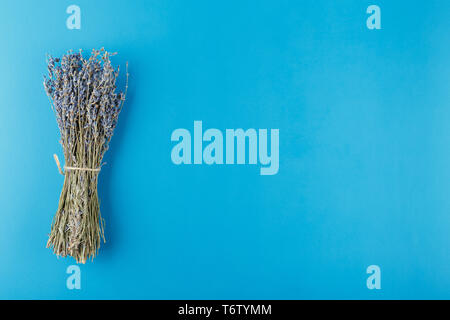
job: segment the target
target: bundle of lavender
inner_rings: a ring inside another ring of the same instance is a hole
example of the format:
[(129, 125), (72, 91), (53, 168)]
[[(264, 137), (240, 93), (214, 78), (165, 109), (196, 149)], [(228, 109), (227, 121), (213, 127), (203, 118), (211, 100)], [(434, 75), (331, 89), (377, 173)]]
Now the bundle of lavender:
[(100, 171), (103, 157), (106, 152), (124, 102), (128, 85), (128, 73), (127, 71), (125, 92), (116, 93), (116, 81), (120, 68), (114, 69), (109, 59), (113, 54), (109, 53), (103, 49), (93, 50), (89, 59), (83, 58), (81, 50), (78, 54), (71, 51), (59, 58), (48, 57), (48, 77), (44, 77), (44, 84), (45, 90), (50, 99), (61, 134), (60, 142), (63, 148), (65, 160), (64, 172), (60, 166), (56, 154), (55, 157), (59, 170), (65, 177), (57, 211), (54, 217), (48, 242), (46, 247), (51, 247), (56, 255), (64, 257), (68, 255), (74, 257), (78, 263), (85, 263), (89, 258), (93, 259), (97, 255), (101, 240), (105, 241), (104, 234), (104, 222), (101, 218), (97, 190), (98, 175)]

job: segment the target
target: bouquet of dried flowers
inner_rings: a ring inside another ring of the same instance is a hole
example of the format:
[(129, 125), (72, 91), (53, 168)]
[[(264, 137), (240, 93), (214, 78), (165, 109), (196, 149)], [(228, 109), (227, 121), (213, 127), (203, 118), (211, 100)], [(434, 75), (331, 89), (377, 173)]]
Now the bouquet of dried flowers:
[(56, 255), (64, 257), (68, 255), (74, 257), (78, 263), (84, 263), (90, 258), (94, 258), (98, 252), (101, 240), (105, 241), (104, 234), (104, 222), (100, 214), (99, 201), (97, 191), (98, 176), (102, 163), (102, 158), (107, 150), (122, 107), (124, 102), (128, 85), (128, 69), (127, 71), (125, 92), (116, 93), (116, 82), (119, 72), (119, 68), (115, 69), (111, 64), (110, 58), (113, 54), (102, 49), (93, 51), (88, 59), (83, 58), (82, 52), (75, 53), (71, 51), (59, 58), (47, 57), (48, 77), (44, 77), (44, 84), (45, 90), (50, 99), (61, 134), (60, 142), (63, 148), (65, 160), (64, 172), (60, 166), (56, 154), (55, 157), (59, 170), (65, 177), (57, 211), (54, 217), (48, 241), (46, 247), (51, 247)]

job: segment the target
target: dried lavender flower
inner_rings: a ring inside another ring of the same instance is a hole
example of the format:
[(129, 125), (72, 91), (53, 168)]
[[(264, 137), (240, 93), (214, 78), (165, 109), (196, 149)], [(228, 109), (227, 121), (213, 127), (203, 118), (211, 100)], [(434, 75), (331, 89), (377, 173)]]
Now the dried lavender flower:
[(115, 69), (111, 64), (110, 57), (116, 53), (110, 53), (103, 49), (98, 50), (94, 49), (88, 59), (84, 58), (81, 50), (76, 53), (71, 51), (59, 58), (47, 57), (48, 76), (44, 76), (44, 88), (50, 99), (61, 135), (60, 142), (63, 148), (65, 160), (65, 177), (57, 211), (54, 217), (48, 242), (46, 247), (51, 247), (56, 255), (65, 257), (69, 255), (75, 258), (77, 262), (85, 263), (89, 258), (94, 258), (98, 253), (101, 240), (105, 241), (104, 234), (104, 222), (101, 218), (97, 190), (98, 175), (104, 154), (107, 150), (115, 128), (117, 124), (119, 114), (123, 106), (128, 86), (128, 72), (127, 70), (125, 92), (116, 93), (116, 82), (119, 72), (119, 68)]

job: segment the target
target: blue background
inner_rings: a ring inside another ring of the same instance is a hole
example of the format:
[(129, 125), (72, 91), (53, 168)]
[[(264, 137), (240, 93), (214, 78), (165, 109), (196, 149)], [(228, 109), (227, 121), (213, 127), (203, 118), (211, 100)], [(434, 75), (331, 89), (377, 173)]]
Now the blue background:
[[(0, 238), (0, 298), (55, 299), (363, 299), (450, 298), (449, 234), (450, 226), (450, 64), (450, 1), (321, 0), (301, 1), (95, 1), (3, 1), (0, 13)], [(66, 289), (66, 268), (75, 261), (56, 257), (45, 246), (63, 182), (51, 154), (62, 155), (56, 122), (42, 84), (42, 75), (46, 73), (45, 53), (59, 56), (69, 49), (102, 48), (119, 52), (113, 62), (122, 65), (129, 60), (130, 83), (129, 94), (102, 171), (99, 187), (107, 240), (94, 262), (81, 265), (82, 290)], [(177, 128), (193, 129), (193, 120), (203, 120), (203, 128), (278, 128), (280, 132), (280, 170), (276, 176), (259, 176), (259, 165), (176, 166), (170, 160), (171, 132)], [(66, 7), (72, 3), (81, 6), (81, 30), (66, 29)], [(366, 289), (366, 268), (373, 263), (381, 267), (381, 290)], [(368, 30), (366, 8), (372, 4), (380, 5), (382, 30)]]

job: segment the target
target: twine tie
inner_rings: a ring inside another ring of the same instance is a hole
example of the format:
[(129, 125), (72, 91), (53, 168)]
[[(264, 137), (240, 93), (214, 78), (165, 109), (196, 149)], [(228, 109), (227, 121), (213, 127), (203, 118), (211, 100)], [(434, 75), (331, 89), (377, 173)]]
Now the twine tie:
[[(68, 166), (64, 166), (64, 170), (66, 171), (75, 170), (83, 171), (100, 172), (100, 167), (98, 168), (92, 168), (78, 167)], [(55, 153), (53, 156), (57, 166), (60, 174), (65, 176), (65, 172), (62, 170), (58, 156)]]

